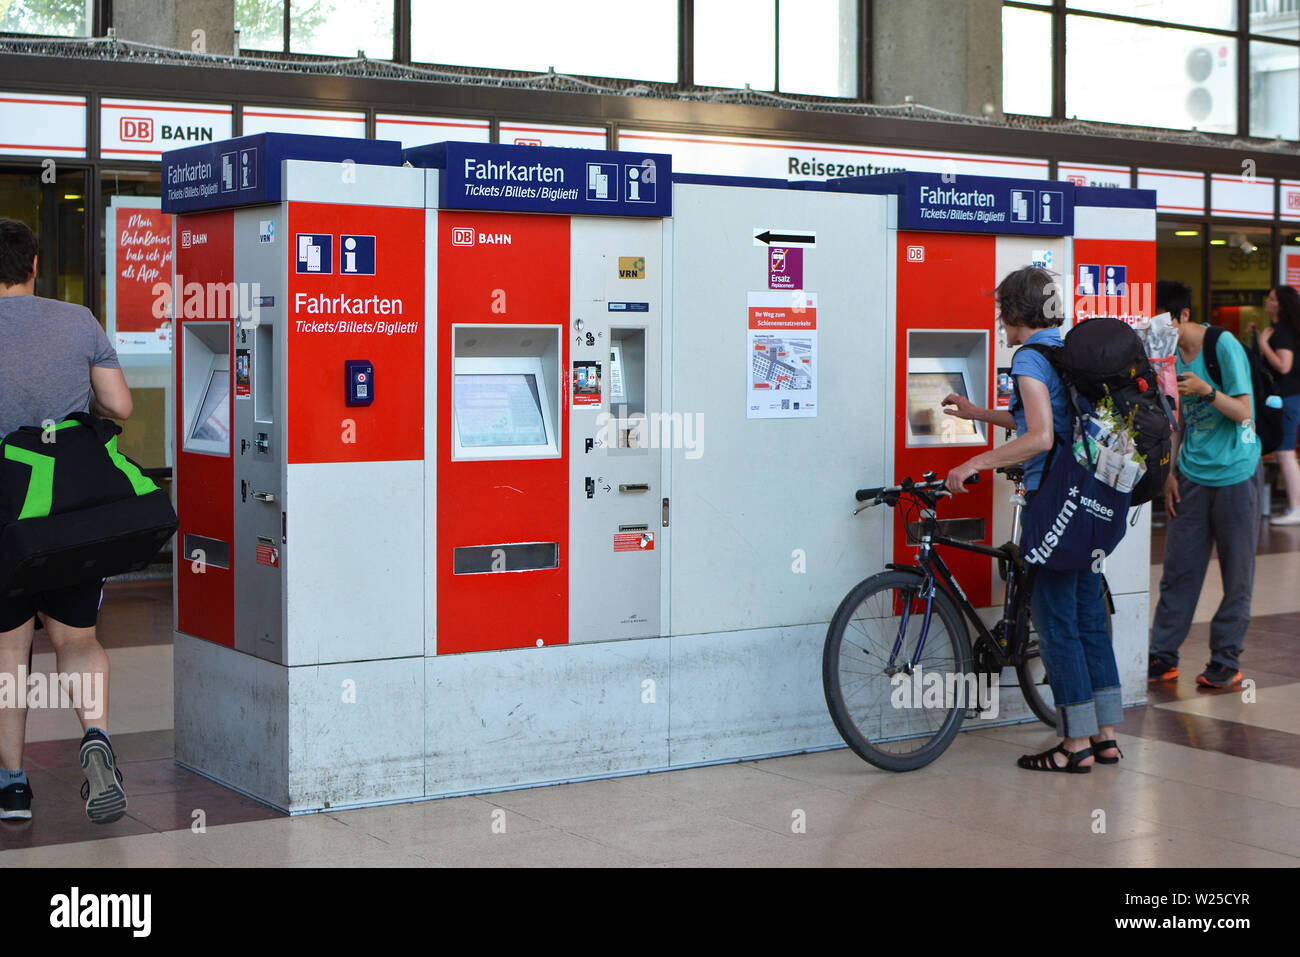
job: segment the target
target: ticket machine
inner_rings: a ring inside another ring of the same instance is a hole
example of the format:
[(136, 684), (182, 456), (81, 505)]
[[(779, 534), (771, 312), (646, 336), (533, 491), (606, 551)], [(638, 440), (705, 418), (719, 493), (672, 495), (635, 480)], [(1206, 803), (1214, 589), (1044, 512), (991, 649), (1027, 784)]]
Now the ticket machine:
[[(991, 397), (997, 352), (991, 298), (1003, 237), (941, 234), (900, 223), (901, 193), (884, 189), (791, 189), (785, 182), (673, 176), (668, 155), (453, 143), (400, 151), (395, 143), (262, 135), (165, 154), (163, 209), (176, 214), (177, 548), (175, 654), (176, 760), (290, 813), (429, 797), (780, 754), (841, 744), (825, 710), (820, 661), (827, 621), (850, 586), (901, 553), (894, 514), (879, 508), (852, 518), (852, 492), (986, 448), (997, 436), (952, 428), (930, 408), (944, 389)], [(994, 497), (990, 482), (961, 504), (988, 536)], [(911, 274), (915, 244), (933, 272)]]

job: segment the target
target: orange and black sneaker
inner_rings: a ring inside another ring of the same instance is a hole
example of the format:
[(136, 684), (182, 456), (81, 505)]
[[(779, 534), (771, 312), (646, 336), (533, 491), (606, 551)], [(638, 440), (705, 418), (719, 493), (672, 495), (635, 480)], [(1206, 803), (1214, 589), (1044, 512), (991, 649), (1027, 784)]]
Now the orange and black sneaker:
[(1212, 661), (1207, 665), (1206, 670), (1196, 677), (1199, 685), (1215, 688), (1227, 688), (1241, 681), (1243, 676), (1239, 669), (1222, 665)]
[(1149, 658), (1148, 680), (1150, 684), (1160, 681), (1177, 679), (1179, 673), (1177, 663), (1157, 654), (1151, 654)]

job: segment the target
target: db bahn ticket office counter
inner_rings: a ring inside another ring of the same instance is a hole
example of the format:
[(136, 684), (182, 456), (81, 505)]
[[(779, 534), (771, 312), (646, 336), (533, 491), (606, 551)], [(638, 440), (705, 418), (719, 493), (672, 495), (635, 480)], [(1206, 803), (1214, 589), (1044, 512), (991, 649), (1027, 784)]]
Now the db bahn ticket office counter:
[[(947, 262), (970, 252), (962, 237), (925, 233), (931, 275), (911, 278), (897, 182), (794, 189), (779, 181), (673, 179), (668, 155), (451, 143), (402, 152), (397, 143), (264, 134), (165, 154), (163, 209), (176, 214), (176, 495), (180, 524), (175, 582), (175, 721), (177, 762), (292, 813), (717, 762), (840, 745), (825, 708), (820, 672), (826, 622), (846, 590), (905, 549), (883, 509), (851, 518), (852, 491), (928, 467), (940, 472), (977, 445), (944, 448), (922, 436), (924, 411), (905, 418), (909, 379), (931, 390), (930, 365), (992, 402), (998, 354), (990, 291), (1000, 270), (1023, 263), (1018, 242), (1070, 254), (1068, 229), (1031, 242), (984, 234), (975, 264)], [(1117, 598), (1117, 644), (1127, 648), (1126, 701), (1140, 698), (1146, 618), (1144, 551), (1134, 594)], [(948, 275), (980, 291), (949, 308), (894, 306)], [(997, 498), (984, 486), (955, 512), (994, 524)], [(991, 604), (994, 572), (973, 569), (975, 604)], [(1000, 720), (1027, 715), (1016, 691), (1006, 690)]]

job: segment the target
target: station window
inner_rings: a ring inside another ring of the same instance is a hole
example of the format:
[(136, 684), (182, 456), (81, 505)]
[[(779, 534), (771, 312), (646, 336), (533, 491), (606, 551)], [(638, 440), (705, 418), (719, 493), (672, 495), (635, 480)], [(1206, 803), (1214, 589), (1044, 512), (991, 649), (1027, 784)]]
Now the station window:
[(36, 295), (85, 305), (85, 247), (87, 174), (81, 170), (62, 170), (48, 183), (40, 166), (0, 166), (0, 216), (23, 221), (36, 232), (39, 244)]
[(1157, 222), (1157, 274), (1159, 278), (1183, 282), (1190, 287), (1192, 295), (1192, 318), (1200, 323), (1206, 319), (1202, 298), (1203, 280), (1203, 253), (1206, 229), (1203, 224), (1196, 222), (1161, 221)]
[(1230, 30), (1236, 28), (1236, 0), (1068, 0), (1067, 6), (1073, 9), (1209, 28)]
[[(369, 59), (384, 60), (392, 59), (394, 50), (394, 4), (389, 0), (235, 0), (236, 27), (240, 30), (240, 48), (249, 50), (285, 51), (305, 55), (353, 57), (362, 51)], [(286, 44), (285, 26), (287, 8), (289, 30)]]
[(1013, 7), (1004, 7), (1002, 12), (1003, 112), (1015, 114), (1050, 116), (1052, 109), (1052, 14)]
[(0, 33), (12, 33), (68, 37), (78, 37), (89, 36), (94, 10), (94, 0), (12, 0), (7, 3), (0, 3)]
[(1300, 47), (1252, 40), (1250, 46), (1250, 135), (1267, 138), (1300, 139)]
[(545, 73), (550, 67), (562, 74), (673, 82), (677, 80), (677, 0), (640, 0), (634, 5), (613, 5), (603, 0), (551, 0), (543, 5), (531, 0), (477, 0), (473, 3), (443, 4), (413, 2), (411, 6), (411, 59), (416, 62)]
[(1232, 38), (1174, 28), (1148, 26), (1076, 15), (1067, 18), (1066, 76), (1066, 115), (1095, 121), (1221, 133), (1236, 133), (1237, 123), (1236, 41)]
[(1210, 269), (1211, 309), (1209, 319), (1214, 325), (1223, 327), (1247, 342), (1250, 324), (1262, 329), (1269, 323), (1263, 305), (1272, 281), (1274, 257), (1271, 229), (1237, 226), (1219, 226), (1212, 229), (1210, 241)]
[(778, 1), (778, 68), (777, 85), (780, 91), (808, 95), (851, 98), (857, 96), (857, 61), (858, 49), (857, 4), (851, 0), (803, 0), (797, 3), (787, 0), (783, 3)]

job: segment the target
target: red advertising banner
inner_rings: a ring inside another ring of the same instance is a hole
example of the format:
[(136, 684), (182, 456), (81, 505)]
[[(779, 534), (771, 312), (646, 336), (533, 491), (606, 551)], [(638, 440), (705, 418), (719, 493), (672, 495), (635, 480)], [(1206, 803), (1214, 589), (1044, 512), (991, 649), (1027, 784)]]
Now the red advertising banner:
[(154, 288), (161, 283), (170, 284), (172, 277), (172, 217), (159, 209), (112, 205), (109, 210), (106, 261), (109, 280), (106, 317), (108, 329), (119, 352), (169, 352), (171, 347), (171, 322), (162, 309), (171, 301), (168, 292), (157, 293)]

